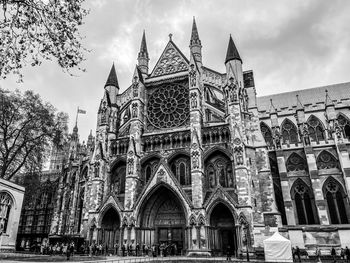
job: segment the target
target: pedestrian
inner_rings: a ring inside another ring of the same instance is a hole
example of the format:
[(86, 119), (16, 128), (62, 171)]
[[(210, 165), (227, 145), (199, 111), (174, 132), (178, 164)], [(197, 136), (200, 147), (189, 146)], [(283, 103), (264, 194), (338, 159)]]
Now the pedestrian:
[(333, 262), (336, 263), (336, 251), (334, 247), (332, 247), (331, 251), (331, 255), (333, 259)]
[(344, 248), (341, 248), (340, 255), (342, 260), (346, 259), (345, 258), (345, 252)]
[(118, 247), (119, 249), (118, 243), (115, 243), (114, 248), (114, 255), (117, 255), (118, 253)]
[(346, 245), (345, 252), (345, 258), (347, 263), (349, 262), (350, 255), (350, 251), (348, 247)]
[(71, 260), (70, 259), (70, 254), (71, 252), (70, 245), (68, 244), (66, 249), (66, 253), (67, 261)]
[(136, 245), (136, 256), (139, 256), (140, 246), (138, 242)]
[(301, 255), (300, 248), (297, 246), (296, 245), (295, 253), (298, 259), (298, 262), (301, 262)]
[(296, 252), (294, 247), (292, 247), (292, 253), (293, 263), (295, 260), (295, 256)]
[(322, 262), (321, 259), (321, 251), (318, 247), (317, 245), (315, 253), (317, 262), (321, 263)]
[(231, 261), (231, 250), (230, 245), (228, 245), (226, 250), (227, 258), (226, 259), (227, 261)]

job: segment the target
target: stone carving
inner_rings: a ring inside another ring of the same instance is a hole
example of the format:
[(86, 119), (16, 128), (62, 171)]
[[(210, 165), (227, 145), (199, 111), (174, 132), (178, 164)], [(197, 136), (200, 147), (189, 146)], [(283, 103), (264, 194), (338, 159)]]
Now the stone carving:
[(96, 162), (94, 166), (94, 175), (95, 177), (99, 177), (99, 173), (100, 163), (98, 162)]
[(304, 140), (304, 144), (306, 145), (310, 145), (310, 139), (309, 135), (308, 126), (307, 124), (303, 124), (302, 127), (302, 135)]
[(137, 103), (133, 103), (132, 106), (132, 118), (137, 118), (138, 114), (138, 104)]
[(191, 104), (191, 108), (195, 109), (196, 107), (197, 109), (197, 93), (193, 92), (190, 94)]
[(192, 168), (194, 169), (198, 169), (200, 164), (199, 163), (199, 153), (198, 151), (194, 151), (193, 153), (192, 151)]
[(274, 129), (273, 134), (274, 132), (273, 137), (275, 143), (275, 147), (278, 149), (282, 148), (281, 147), (281, 135), (279, 129), (279, 127), (275, 127), (274, 126), (273, 131)]
[(243, 165), (244, 163), (243, 152), (243, 148), (240, 146), (236, 147), (235, 146), (234, 151), (237, 165)]
[(191, 68), (189, 72), (190, 86), (191, 87), (197, 86), (196, 85), (196, 74), (197, 74), (195, 70), (194, 69), (194, 64), (191, 64), (190, 67)]
[(134, 166), (133, 168), (134, 164), (134, 159), (133, 158), (129, 158), (128, 161), (128, 173), (129, 175), (133, 174)]

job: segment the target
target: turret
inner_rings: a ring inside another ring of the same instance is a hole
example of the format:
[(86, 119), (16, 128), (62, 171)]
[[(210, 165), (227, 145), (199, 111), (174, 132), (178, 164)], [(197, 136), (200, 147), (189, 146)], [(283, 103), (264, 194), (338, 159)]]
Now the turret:
[(147, 49), (146, 39), (145, 35), (145, 31), (143, 31), (143, 34), (141, 43), (140, 50), (138, 54), (138, 65), (142, 73), (143, 74), (147, 76), (148, 75), (149, 61), (149, 57)]
[(328, 90), (325, 90), (326, 94), (325, 107), (327, 120), (332, 120), (336, 119), (335, 105), (334, 104), (328, 93)]
[(237, 84), (238, 84), (239, 88), (243, 88), (243, 81), (242, 60), (234, 43), (231, 35), (230, 34), (229, 42), (226, 55), (225, 63), (227, 76), (229, 80), (232, 76)]
[(192, 31), (191, 35), (190, 44), (190, 53), (192, 53), (196, 61), (199, 65), (197, 66), (201, 67), (202, 65), (202, 54), (201, 50), (202, 48), (201, 41), (199, 38), (199, 36), (196, 24), (195, 18), (193, 17)]
[(119, 91), (119, 86), (116, 72), (115, 67), (113, 62), (108, 78), (104, 87), (105, 89), (108, 93), (111, 100), (111, 102), (113, 105), (116, 101), (116, 96), (118, 95)]
[(296, 95), (297, 103), (296, 113), (298, 125), (301, 124), (305, 123), (306, 119), (305, 118), (305, 113), (304, 106), (301, 102), (299, 98), (299, 95)]

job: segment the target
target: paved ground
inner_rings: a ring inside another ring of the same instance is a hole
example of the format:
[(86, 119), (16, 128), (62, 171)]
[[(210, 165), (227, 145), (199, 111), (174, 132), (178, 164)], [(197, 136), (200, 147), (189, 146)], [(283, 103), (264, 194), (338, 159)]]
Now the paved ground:
[[(180, 262), (195, 262), (197, 263), (206, 261), (217, 262), (222, 262), (227, 259), (222, 257), (198, 258), (178, 257), (159, 257), (155, 258), (151, 257), (127, 257), (109, 256), (105, 257), (101, 256), (96, 256), (92, 257), (86, 256), (81, 256), (77, 255), (73, 257), (71, 257), (69, 261), (67, 261), (67, 257), (59, 255), (52, 256), (44, 255), (37, 255), (9, 254), (5, 255), (0, 253), (0, 262), (7, 263), (22, 263), (24, 262), (29, 263), (42, 262), (76, 262), (74, 263), (82, 262), (88, 262), (90, 263), (95, 262), (104, 263), (102, 262), (111, 263), (130, 263), (153, 262), (171, 262), (175, 261)], [(232, 261), (239, 261), (236, 259), (232, 259)]]

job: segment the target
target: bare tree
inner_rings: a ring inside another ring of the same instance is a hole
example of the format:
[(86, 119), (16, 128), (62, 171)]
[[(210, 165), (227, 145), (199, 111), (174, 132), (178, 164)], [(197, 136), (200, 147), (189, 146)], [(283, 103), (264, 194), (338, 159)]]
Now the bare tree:
[(53, 143), (59, 145), (64, 132), (67, 128), (67, 114), (57, 113), (54, 107), (49, 102), (43, 102), (39, 95), (29, 91), (22, 93), (18, 91), (12, 92), (0, 89), (0, 177), (10, 180), (19, 172), (26, 172), (34, 170), (40, 171), (45, 159), (48, 147)]
[(12, 73), (18, 76), (19, 81), (22, 81), (23, 76), (21, 72), (23, 67), (27, 65), (35, 66), (40, 65), (43, 60), (49, 60), (56, 59), (60, 67), (65, 71), (70, 73), (70, 69), (75, 68), (83, 70), (80, 65), (83, 60), (86, 49), (82, 46), (81, 42), (82, 38), (78, 30), (79, 26), (82, 25), (84, 17), (87, 15), (88, 11), (81, 6), (85, 0), (0, 0), (0, 77), (5, 78), (8, 74)]

